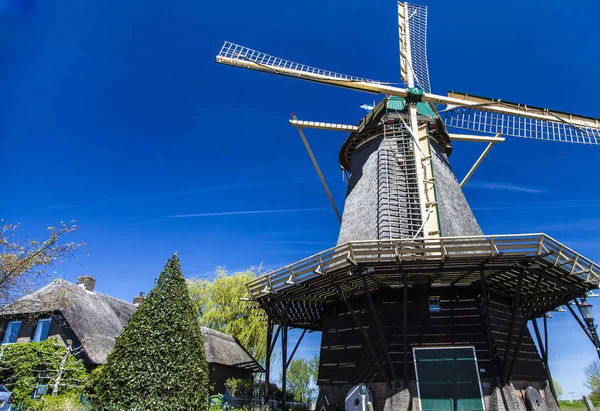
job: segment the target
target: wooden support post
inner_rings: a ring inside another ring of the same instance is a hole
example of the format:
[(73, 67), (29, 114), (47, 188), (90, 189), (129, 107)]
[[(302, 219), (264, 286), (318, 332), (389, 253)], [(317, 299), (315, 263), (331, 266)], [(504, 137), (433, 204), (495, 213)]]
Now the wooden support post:
[(517, 358), (524, 333), (528, 322), (532, 315), (535, 301), (542, 281), (543, 276), (538, 276), (538, 277), (532, 297), (530, 306), (528, 307), (527, 314), (523, 316), (523, 320), (520, 331), (518, 336), (516, 345), (507, 374), (507, 382), (511, 377), (513, 368)]
[[(376, 350), (362, 324), (359, 319), (356, 315), (350, 302), (345, 295), (339, 286), (340, 285), (336, 285), (338, 293), (344, 302), (348, 311), (351, 315), (361, 334), (374, 360), (378, 367), (379, 371), (384, 378), (387, 377), (386, 373), (377, 356)], [(388, 381), (389, 388), (392, 388), (390, 383)]]
[(288, 324), (282, 324), (282, 375), (282, 411), (287, 411), (287, 403), (286, 399), (287, 391), (287, 363), (286, 365), (287, 357), (287, 350)]
[(273, 321), (270, 309), (266, 310), (268, 316), (267, 323), (267, 339), (266, 348), (265, 375), (264, 399), (264, 403), (267, 404), (270, 395), (269, 391), (270, 375), (271, 355), (272, 351), (273, 327)]
[[(297, 126), (297, 129), (300, 135), (304, 145), (309, 155), (314, 167), (323, 186), (331, 204), (338, 219), (341, 224), (342, 218), (340, 213), (336, 205), (332, 195), (327, 185), (320, 169), (308, 142), (300, 126)], [(292, 120), (297, 120), (295, 114), (291, 114)]]
[(547, 321), (547, 317), (548, 316), (544, 315), (543, 320), (544, 329), (545, 353), (545, 362), (548, 363), (549, 350), (548, 345), (548, 338)]
[[(281, 330), (281, 326), (278, 326), (276, 331), (274, 337), (272, 336), (270, 347), (271, 352), (274, 350), (279, 334)], [(273, 327), (274, 329), (274, 326)]]
[(362, 277), (364, 287), (368, 301), (370, 309), (379, 337), (381, 346), (383, 350), (386, 361), (392, 377), (394, 381), (394, 387), (399, 389), (399, 381), (396, 374), (394, 366), (391, 360), (387, 343), (383, 329), (379, 320), (375, 306), (372, 299), (371, 291), (369, 287), (365, 276)]
[(408, 384), (408, 319), (408, 282), (407, 275), (406, 271), (403, 271), (403, 355), (403, 388), (406, 389)]
[(286, 369), (289, 368), (291, 362), (302, 340), (305, 335), (307, 330), (305, 329), (304, 329), (295, 346), (289, 358), (286, 363)]
[[(467, 174), (463, 179), (459, 185), (460, 188), (462, 188), (470, 178), (474, 172), (484, 159), (487, 155), (496, 142), (497, 141), (491, 141), (485, 149), (472, 167)], [(499, 138), (499, 135), (495, 136)]]
[(502, 376), (503, 374), (502, 382), (505, 383), (507, 382), (508, 361), (510, 356), (510, 344), (512, 339), (512, 335), (517, 314), (519, 309), (521, 292), (522, 291), (523, 279), (525, 271), (524, 267), (520, 267), (519, 272), (519, 277), (515, 296), (513, 300), (512, 308), (512, 312), (507, 338), (506, 344), (504, 352), (504, 358), (502, 370)]
[(542, 361), (547, 374), (547, 379), (551, 392), (554, 397), (557, 402), (558, 398), (556, 394), (549, 366), (547, 362), (547, 358), (546, 349), (543, 344), (541, 336), (537, 322), (537, 319), (532, 319), (532, 321), (540, 353), (542, 357)]
[(491, 329), (489, 310), (489, 296), (487, 292), (486, 280), (485, 275), (485, 269), (482, 267), (480, 271), (480, 286), (482, 295), (482, 299), (484, 306), (484, 312), (486, 325), (486, 329), (488, 338), (488, 348), (491, 362), (492, 370), (492, 374), (494, 379), (498, 384), (498, 367), (497, 358), (498, 360), (496, 349), (495, 349), (493, 337)]

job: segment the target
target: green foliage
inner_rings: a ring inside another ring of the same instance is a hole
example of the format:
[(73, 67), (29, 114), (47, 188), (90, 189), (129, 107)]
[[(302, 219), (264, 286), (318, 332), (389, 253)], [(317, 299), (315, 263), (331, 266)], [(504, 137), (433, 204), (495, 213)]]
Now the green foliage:
[(22, 295), (35, 289), (42, 280), (46, 280), (49, 276), (49, 269), (60, 265), (64, 259), (76, 259), (75, 251), (85, 243), (64, 242), (63, 237), (77, 229), (73, 221), (69, 224), (62, 223), (57, 227), (52, 226), (47, 228), (49, 233), (47, 238), (42, 241), (31, 239), (15, 240), (15, 234), (20, 225), (6, 223), (0, 218), (0, 306), (4, 306)]
[(235, 378), (231, 377), (226, 380), (225, 384), (224, 384), (226, 388), (232, 396), (236, 396), (241, 392), (241, 388), (243, 381), (242, 379)]
[(101, 378), (103, 373), (104, 366), (100, 365), (95, 368), (88, 376), (83, 392), (86, 397), (93, 401), (96, 399), (97, 392), (97, 388), (101, 386), (102, 382)]
[(314, 390), (311, 386), (311, 381), (316, 382), (316, 372), (315, 368), (318, 368), (318, 360), (316, 357), (310, 360), (302, 358), (292, 360), (287, 372), (287, 389), (292, 393), (297, 401), (306, 402), (313, 396)]
[(593, 392), (589, 395), (590, 399), (594, 405), (600, 407), (600, 392), (594, 391), (596, 392)]
[(79, 399), (79, 395), (73, 393), (57, 396), (45, 395), (38, 401), (30, 401), (27, 407), (27, 411), (81, 411), (85, 410)]
[[(53, 388), (61, 362), (67, 353), (66, 348), (53, 339), (40, 342), (35, 342), (6, 345), (2, 347), (2, 357), (0, 361), (0, 366), (6, 376), (2, 383), (13, 392), (14, 404), (19, 404), (29, 399), (36, 385), (38, 372), (47, 370), (49, 379), (48, 386), (49, 393)], [(59, 393), (71, 392), (80, 393), (86, 381), (87, 373), (83, 363), (72, 355), (68, 354), (59, 385)]]
[(559, 400), (558, 403), (559, 407), (561, 410), (566, 409), (585, 410), (586, 408), (585, 404), (583, 400)]
[(246, 271), (229, 274), (224, 268), (217, 268), (217, 277), (211, 280), (205, 279), (192, 280), (188, 282), (191, 297), (198, 312), (201, 325), (217, 330), (236, 337), (258, 362), (263, 363), (266, 357), (266, 322), (256, 315), (249, 302), (239, 300), (247, 294), (246, 284), (261, 275), (260, 269), (250, 269)]
[(600, 361), (594, 361), (584, 368), (584, 373), (586, 377), (585, 385), (589, 388), (595, 393), (600, 393)]
[(203, 341), (195, 310), (190, 299), (186, 283), (182, 274), (178, 257), (174, 255), (167, 263), (154, 288), (135, 312), (117, 340), (114, 349), (93, 384), (94, 400), (95, 407), (103, 411), (182, 410), (201, 410), (207, 408), (208, 386), (208, 369)]
[(559, 382), (553, 379), (552, 381), (557, 398), (560, 398), (563, 394), (563, 389)]
[(310, 361), (309, 367), (310, 371), (310, 375), (313, 382), (316, 386), (318, 380), (318, 376), (319, 364), (320, 360), (318, 355), (314, 355), (314, 356)]
[[(570, 409), (575, 410), (587, 410), (586, 406), (583, 400), (559, 400), (558, 403), (560, 410), (568, 410)], [(596, 394), (596, 399), (592, 398), (592, 395), (589, 396), (593, 404), (596, 408), (600, 406), (600, 398)]]
[(245, 396), (251, 397), (255, 396), (257, 392), (264, 392), (264, 385), (259, 382), (255, 382), (251, 379), (243, 379), (235, 378), (231, 377), (225, 381), (225, 386), (231, 395), (235, 397), (236, 396), (247, 395)]

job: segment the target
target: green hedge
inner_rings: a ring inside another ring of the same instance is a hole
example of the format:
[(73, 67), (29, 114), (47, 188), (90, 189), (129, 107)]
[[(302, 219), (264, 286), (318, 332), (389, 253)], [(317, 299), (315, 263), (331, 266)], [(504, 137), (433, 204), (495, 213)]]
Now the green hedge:
[(116, 341), (115, 346), (106, 363), (94, 378), (88, 390), (96, 408), (104, 411), (169, 410), (201, 410), (207, 408), (208, 386), (208, 369), (203, 340), (196, 313), (189, 295), (187, 285), (181, 272), (179, 259), (175, 254), (167, 263), (154, 288), (135, 312)]
[[(53, 338), (45, 341), (13, 344), (3, 346), (0, 350), (0, 369), (2, 373), (2, 383), (13, 393), (14, 403), (18, 404), (28, 402), (37, 383), (39, 372), (47, 372), (48, 378), (48, 392), (51, 393), (63, 358), (67, 355), (66, 347), (60, 344)], [(87, 373), (82, 361), (69, 354), (65, 364), (58, 389), (61, 394), (71, 392), (80, 393), (86, 382)]]

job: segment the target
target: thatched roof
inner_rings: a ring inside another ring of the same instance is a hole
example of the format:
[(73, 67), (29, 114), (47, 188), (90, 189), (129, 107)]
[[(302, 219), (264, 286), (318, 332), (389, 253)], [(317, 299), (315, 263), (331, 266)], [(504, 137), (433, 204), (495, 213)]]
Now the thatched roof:
[(200, 327), (203, 334), (206, 354), (208, 362), (214, 364), (218, 364), (243, 369), (254, 372), (264, 372), (263, 368), (244, 348), (237, 339), (227, 334), (205, 327)]
[[(25, 296), (0, 310), (0, 317), (6, 317), (28, 315), (35, 315), (39, 313), (60, 313), (80, 342), (90, 362), (94, 364), (104, 364), (109, 354), (113, 349), (115, 341), (135, 310), (136, 305), (99, 292), (88, 291), (83, 287), (58, 278), (48, 285)], [(253, 371), (263, 371), (263, 369), (241, 345), (238, 340), (231, 336), (202, 326), (202, 331), (208, 362)]]
[(59, 312), (65, 319), (81, 344), (90, 362), (94, 364), (103, 364), (114, 347), (115, 340), (135, 310), (136, 306), (130, 303), (102, 293), (86, 291), (83, 287), (58, 278), (48, 285), (25, 296), (0, 310), (0, 316), (12, 316), (16, 315)]

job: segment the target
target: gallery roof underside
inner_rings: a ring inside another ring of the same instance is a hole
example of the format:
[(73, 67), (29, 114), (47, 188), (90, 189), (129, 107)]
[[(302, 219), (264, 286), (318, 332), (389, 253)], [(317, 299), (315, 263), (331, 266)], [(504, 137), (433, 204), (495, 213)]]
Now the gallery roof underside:
[(600, 266), (544, 234), (422, 238), (350, 242), (327, 250), (267, 274), (247, 284), (248, 298), (272, 314), (279, 321), (299, 328), (318, 329), (324, 307), (345, 297), (352, 298), (382, 288), (423, 287), (468, 286), (480, 285), (483, 278), (488, 291), (512, 299), (518, 295), (521, 309), (532, 310), (533, 316), (538, 317), (597, 287), (600, 280)]

